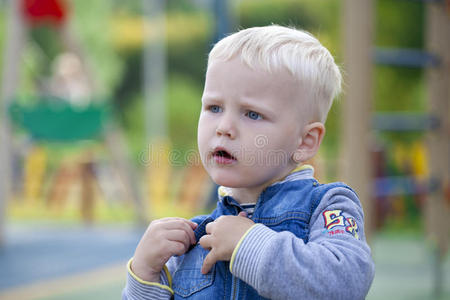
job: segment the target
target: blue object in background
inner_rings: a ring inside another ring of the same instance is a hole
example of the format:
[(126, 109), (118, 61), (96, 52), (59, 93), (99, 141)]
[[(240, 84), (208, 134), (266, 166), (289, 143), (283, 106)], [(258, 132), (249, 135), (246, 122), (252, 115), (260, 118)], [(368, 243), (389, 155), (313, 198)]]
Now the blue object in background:
[[(80, 225), (75, 226), (47, 225), (18, 225), (10, 224), (7, 229), (5, 243), (0, 249), (0, 291), (44, 280), (54, 279), (70, 275), (89, 271), (114, 264), (125, 262), (132, 256), (141, 236), (146, 228), (138, 228), (114, 226), (106, 227), (88, 227)], [(124, 263), (124, 275), (126, 269)]]

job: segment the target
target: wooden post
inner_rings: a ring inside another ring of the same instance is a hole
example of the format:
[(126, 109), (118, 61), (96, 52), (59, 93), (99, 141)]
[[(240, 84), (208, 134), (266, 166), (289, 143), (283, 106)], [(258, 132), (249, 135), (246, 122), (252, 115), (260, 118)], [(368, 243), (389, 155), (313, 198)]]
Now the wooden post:
[(8, 16), (8, 23), (6, 29), (6, 36), (4, 53), (3, 58), (3, 64), (0, 100), (0, 246), (4, 241), (4, 231), (5, 209), (12, 190), (11, 185), (12, 185), (11, 154), (12, 139), (10, 126), (8, 118), (8, 110), (10, 102), (18, 85), (19, 67), (20, 56), (25, 40), (26, 27), (20, 15), (19, 7), (20, 1), (9, 1), (10, 6)]
[(449, 149), (450, 124), (449, 119), (450, 108), (449, 104), (450, 98), (450, 12), (445, 10), (445, 2), (429, 2), (426, 7), (426, 38), (427, 50), (440, 59), (440, 66), (427, 70), (427, 87), (429, 112), (439, 120), (440, 126), (435, 130), (430, 131), (427, 137), (430, 167), (431, 189), (427, 200), (425, 209), (427, 233), (433, 244), (435, 252), (434, 277), (434, 295), (439, 298), (443, 288), (443, 276), (442, 267), (443, 259), (448, 247), (450, 222), (448, 217), (450, 213), (450, 204), (446, 198), (445, 190), (449, 188), (450, 181), (449, 174)]
[(363, 205), (365, 216), (365, 229), (366, 237), (369, 241), (374, 227), (374, 210), (372, 201), (373, 197), (372, 164), (370, 157), (372, 94), (372, 55), (373, 33), (373, 0), (345, 0), (343, 8), (344, 36), (344, 85), (345, 89), (344, 94), (345, 98), (342, 103), (342, 125), (341, 138), (340, 161), (341, 178), (356, 190)]
[(94, 219), (95, 194), (95, 187), (94, 182), (95, 178), (93, 170), (93, 164), (92, 159), (84, 161), (80, 165), (81, 190), (81, 215), (83, 220), (85, 224), (90, 225), (93, 223)]

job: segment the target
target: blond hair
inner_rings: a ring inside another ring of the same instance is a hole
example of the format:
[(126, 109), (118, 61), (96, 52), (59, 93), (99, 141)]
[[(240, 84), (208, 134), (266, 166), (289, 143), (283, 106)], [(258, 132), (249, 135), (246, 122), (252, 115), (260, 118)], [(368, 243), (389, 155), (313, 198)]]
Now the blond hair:
[(266, 71), (271, 72), (286, 70), (307, 89), (309, 101), (313, 114), (311, 118), (317, 121), (325, 122), (329, 110), (335, 97), (340, 93), (342, 77), (339, 69), (329, 51), (313, 36), (309, 33), (304, 31), (276, 25), (261, 27), (255, 27), (242, 30), (228, 36), (219, 41), (210, 52), (208, 61), (217, 60), (228, 60), (240, 54), (242, 61), (251, 68), (259, 67)]

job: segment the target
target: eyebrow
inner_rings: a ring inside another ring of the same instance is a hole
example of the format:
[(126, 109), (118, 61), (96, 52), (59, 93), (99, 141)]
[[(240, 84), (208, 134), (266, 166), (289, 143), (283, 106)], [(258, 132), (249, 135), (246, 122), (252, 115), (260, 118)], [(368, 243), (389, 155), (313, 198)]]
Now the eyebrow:
[(202, 100), (209, 101), (222, 101), (222, 98), (213, 94), (203, 94), (201, 98), (202, 103), (204, 101)]
[(250, 100), (249, 98), (245, 98), (245, 97), (241, 99), (241, 105), (247, 107), (253, 107), (257, 109), (261, 109), (270, 113), (274, 112), (273, 111), (273, 108), (266, 105), (257, 100)]

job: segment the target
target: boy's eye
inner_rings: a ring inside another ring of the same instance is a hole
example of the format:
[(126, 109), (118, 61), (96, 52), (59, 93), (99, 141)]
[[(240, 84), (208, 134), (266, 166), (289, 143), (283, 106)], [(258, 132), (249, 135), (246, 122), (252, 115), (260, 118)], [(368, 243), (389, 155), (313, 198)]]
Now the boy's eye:
[(222, 108), (220, 106), (216, 105), (211, 105), (209, 108), (209, 110), (213, 113), (217, 113), (222, 112)]
[(246, 115), (251, 119), (253, 120), (257, 120), (262, 119), (262, 116), (258, 113), (253, 111), (249, 111)]

